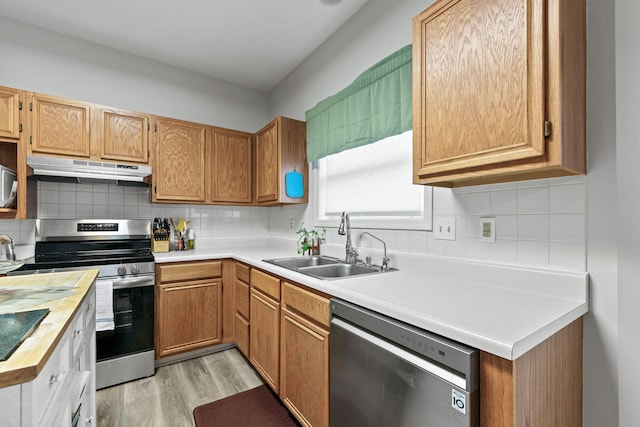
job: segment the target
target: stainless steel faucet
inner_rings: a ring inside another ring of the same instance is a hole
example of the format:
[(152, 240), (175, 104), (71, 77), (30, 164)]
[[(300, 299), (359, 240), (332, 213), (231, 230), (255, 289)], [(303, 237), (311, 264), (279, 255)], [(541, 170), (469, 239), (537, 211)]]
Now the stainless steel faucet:
[(348, 213), (342, 212), (341, 218), (341, 222), (338, 229), (338, 235), (346, 235), (346, 244), (345, 251), (346, 253), (345, 258), (345, 262), (353, 264), (357, 263), (359, 255), (357, 251), (353, 246), (351, 238), (351, 229), (349, 217)]
[(379, 238), (368, 232), (363, 232), (360, 236), (361, 239), (363, 235), (368, 235), (377, 240), (383, 244), (384, 252), (381, 268), (382, 271), (386, 271), (389, 269), (390, 259), (387, 257), (386, 244), (383, 240)]
[(15, 247), (14, 240), (9, 236), (5, 234), (0, 234), (0, 240), (1, 246), (5, 256), (6, 260), (12, 261), (16, 261), (15, 252)]

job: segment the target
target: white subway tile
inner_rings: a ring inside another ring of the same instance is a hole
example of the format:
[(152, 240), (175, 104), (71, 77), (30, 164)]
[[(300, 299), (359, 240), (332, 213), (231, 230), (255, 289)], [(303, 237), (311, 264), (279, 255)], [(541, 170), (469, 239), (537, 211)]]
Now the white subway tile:
[(76, 218), (76, 206), (75, 204), (71, 205), (64, 204), (60, 204), (58, 207), (58, 217), (61, 218), (71, 219)]
[(520, 215), (518, 218), (518, 241), (548, 241), (549, 237), (549, 219), (548, 215)]
[(550, 242), (572, 242), (577, 243), (586, 241), (586, 214), (550, 214)]
[(93, 193), (91, 192), (80, 191), (76, 192), (76, 204), (81, 205), (92, 205), (93, 203)]
[(531, 180), (521, 181), (517, 182), (517, 188), (519, 189), (524, 188), (545, 187), (549, 185), (549, 180), (547, 179), (538, 179), (536, 180)]
[(498, 215), (495, 217), (496, 221), (496, 240), (518, 240), (518, 215)]
[(479, 193), (472, 193), (468, 194), (467, 199), (467, 215), (489, 215), (491, 210), (491, 197), (490, 192), (483, 192)]
[(60, 204), (64, 204), (68, 205), (77, 203), (77, 193), (74, 191), (64, 190), (60, 190), (58, 193), (58, 200)]
[(586, 212), (586, 186), (583, 184), (572, 184), (570, 185), (550, 186), (550, 213), (582, 213)]
[(89, 219), (93, 218), (93, 205), (87, 205), (79, 204), (77, 205), (76, 206), (76, 214), (77, 218), (87, 218)]
[(549, 207), (549, 187), (536, 187), (532, 188), (518, 188), (518, 214), (544, 214), (548, 213)]
[(549, 246), (548, 242), (526, 241), (518, 241), (517, 250), (518, 257), (517, 259), (518, 263), (537, 265), (548, 265), (549, 261)]
[(518, 210), (518, 195), (517, 190), (494, 191), (490, 192), (490, 200), (491, 204), (490, 213), (493, 215), (497, 215), (516, 214)]
[(476, 239), (467, 239), (467, 246), (466, 257), (479, 260), (487, 260), (491, 259), (491, 255), (493, 247), (493, 243), (489, 243), (481, 242)]
[(491, 244), (491, 260), (498, 262), (516, 262), (518, 258), (518, 242), (515, 240), (496, 240), (496, 242)]
[(560, 267), (582, 271), (586, 271), (586, 243), (581, 243), (550, 242), (550, 265)]

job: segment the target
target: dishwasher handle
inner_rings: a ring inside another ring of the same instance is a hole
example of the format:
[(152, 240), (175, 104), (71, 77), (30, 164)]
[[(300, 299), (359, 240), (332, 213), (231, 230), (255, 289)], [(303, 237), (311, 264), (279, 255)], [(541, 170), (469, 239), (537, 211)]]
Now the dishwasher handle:
[(401, 347), (370, 333), (365, 330), (344, 321), (334, 316), (331, 321), (331, 328), (337, 327), (362, 339), (377, 347), (382, 349), (407, 362), (439, 378), (465, 390), (467, 389), (467, 381), (465, 377), (459, 375), (455, 372), (451, 371), (431, 362), (426, 358), (418, 356), (406, 350)]

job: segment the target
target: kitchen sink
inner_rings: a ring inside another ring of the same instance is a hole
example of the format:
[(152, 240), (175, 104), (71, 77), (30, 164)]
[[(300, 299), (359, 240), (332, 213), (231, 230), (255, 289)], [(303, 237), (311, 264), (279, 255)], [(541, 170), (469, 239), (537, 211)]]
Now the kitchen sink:
[(381, 271), (380, 267), (374, 266), (368, 266), (342, 263), (331, 265), (325, 265), (313, 267), (307, 267), (297, 270), (301, 273), (307, 274), (316, 277), (326, 279), (334, 279), (348, 277), (365, 274), (380, 273)]
[[(265, 259), (263, 261), (304, 274), (314, 277), (326, 280), (332, 280), (370, 274), (377, 274), (387, 272), (382, 270), (380, 266), (357, 264), (350, 264), (336, 258), (324, 256), (311, 256), (307, 257), (295, 257), (271, 259)], [(397, 271), (397, 269), (389, 269), (386, 271)]]
[(301, 268), (333, 264), (337, 264), (339, 260), (335, 258), (323, 256), (305, 256), (303, 257), (295, 257), (272, 259), (265, 259), (264, 261), (292, 270), (297, 270)]

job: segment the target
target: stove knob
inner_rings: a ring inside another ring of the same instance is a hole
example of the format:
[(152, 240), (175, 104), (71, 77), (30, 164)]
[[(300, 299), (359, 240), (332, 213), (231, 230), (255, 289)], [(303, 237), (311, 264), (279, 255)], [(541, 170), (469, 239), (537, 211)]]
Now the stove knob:
[(122, 276), (126, 275), (126, 267), (124, 265), (120, 265), (117, 270), (118, 275)]
[(133, 264), (131, 268), (131, 273), (134, 274), (138, 274), (140, 272), (139, 267), (135, 264)]

